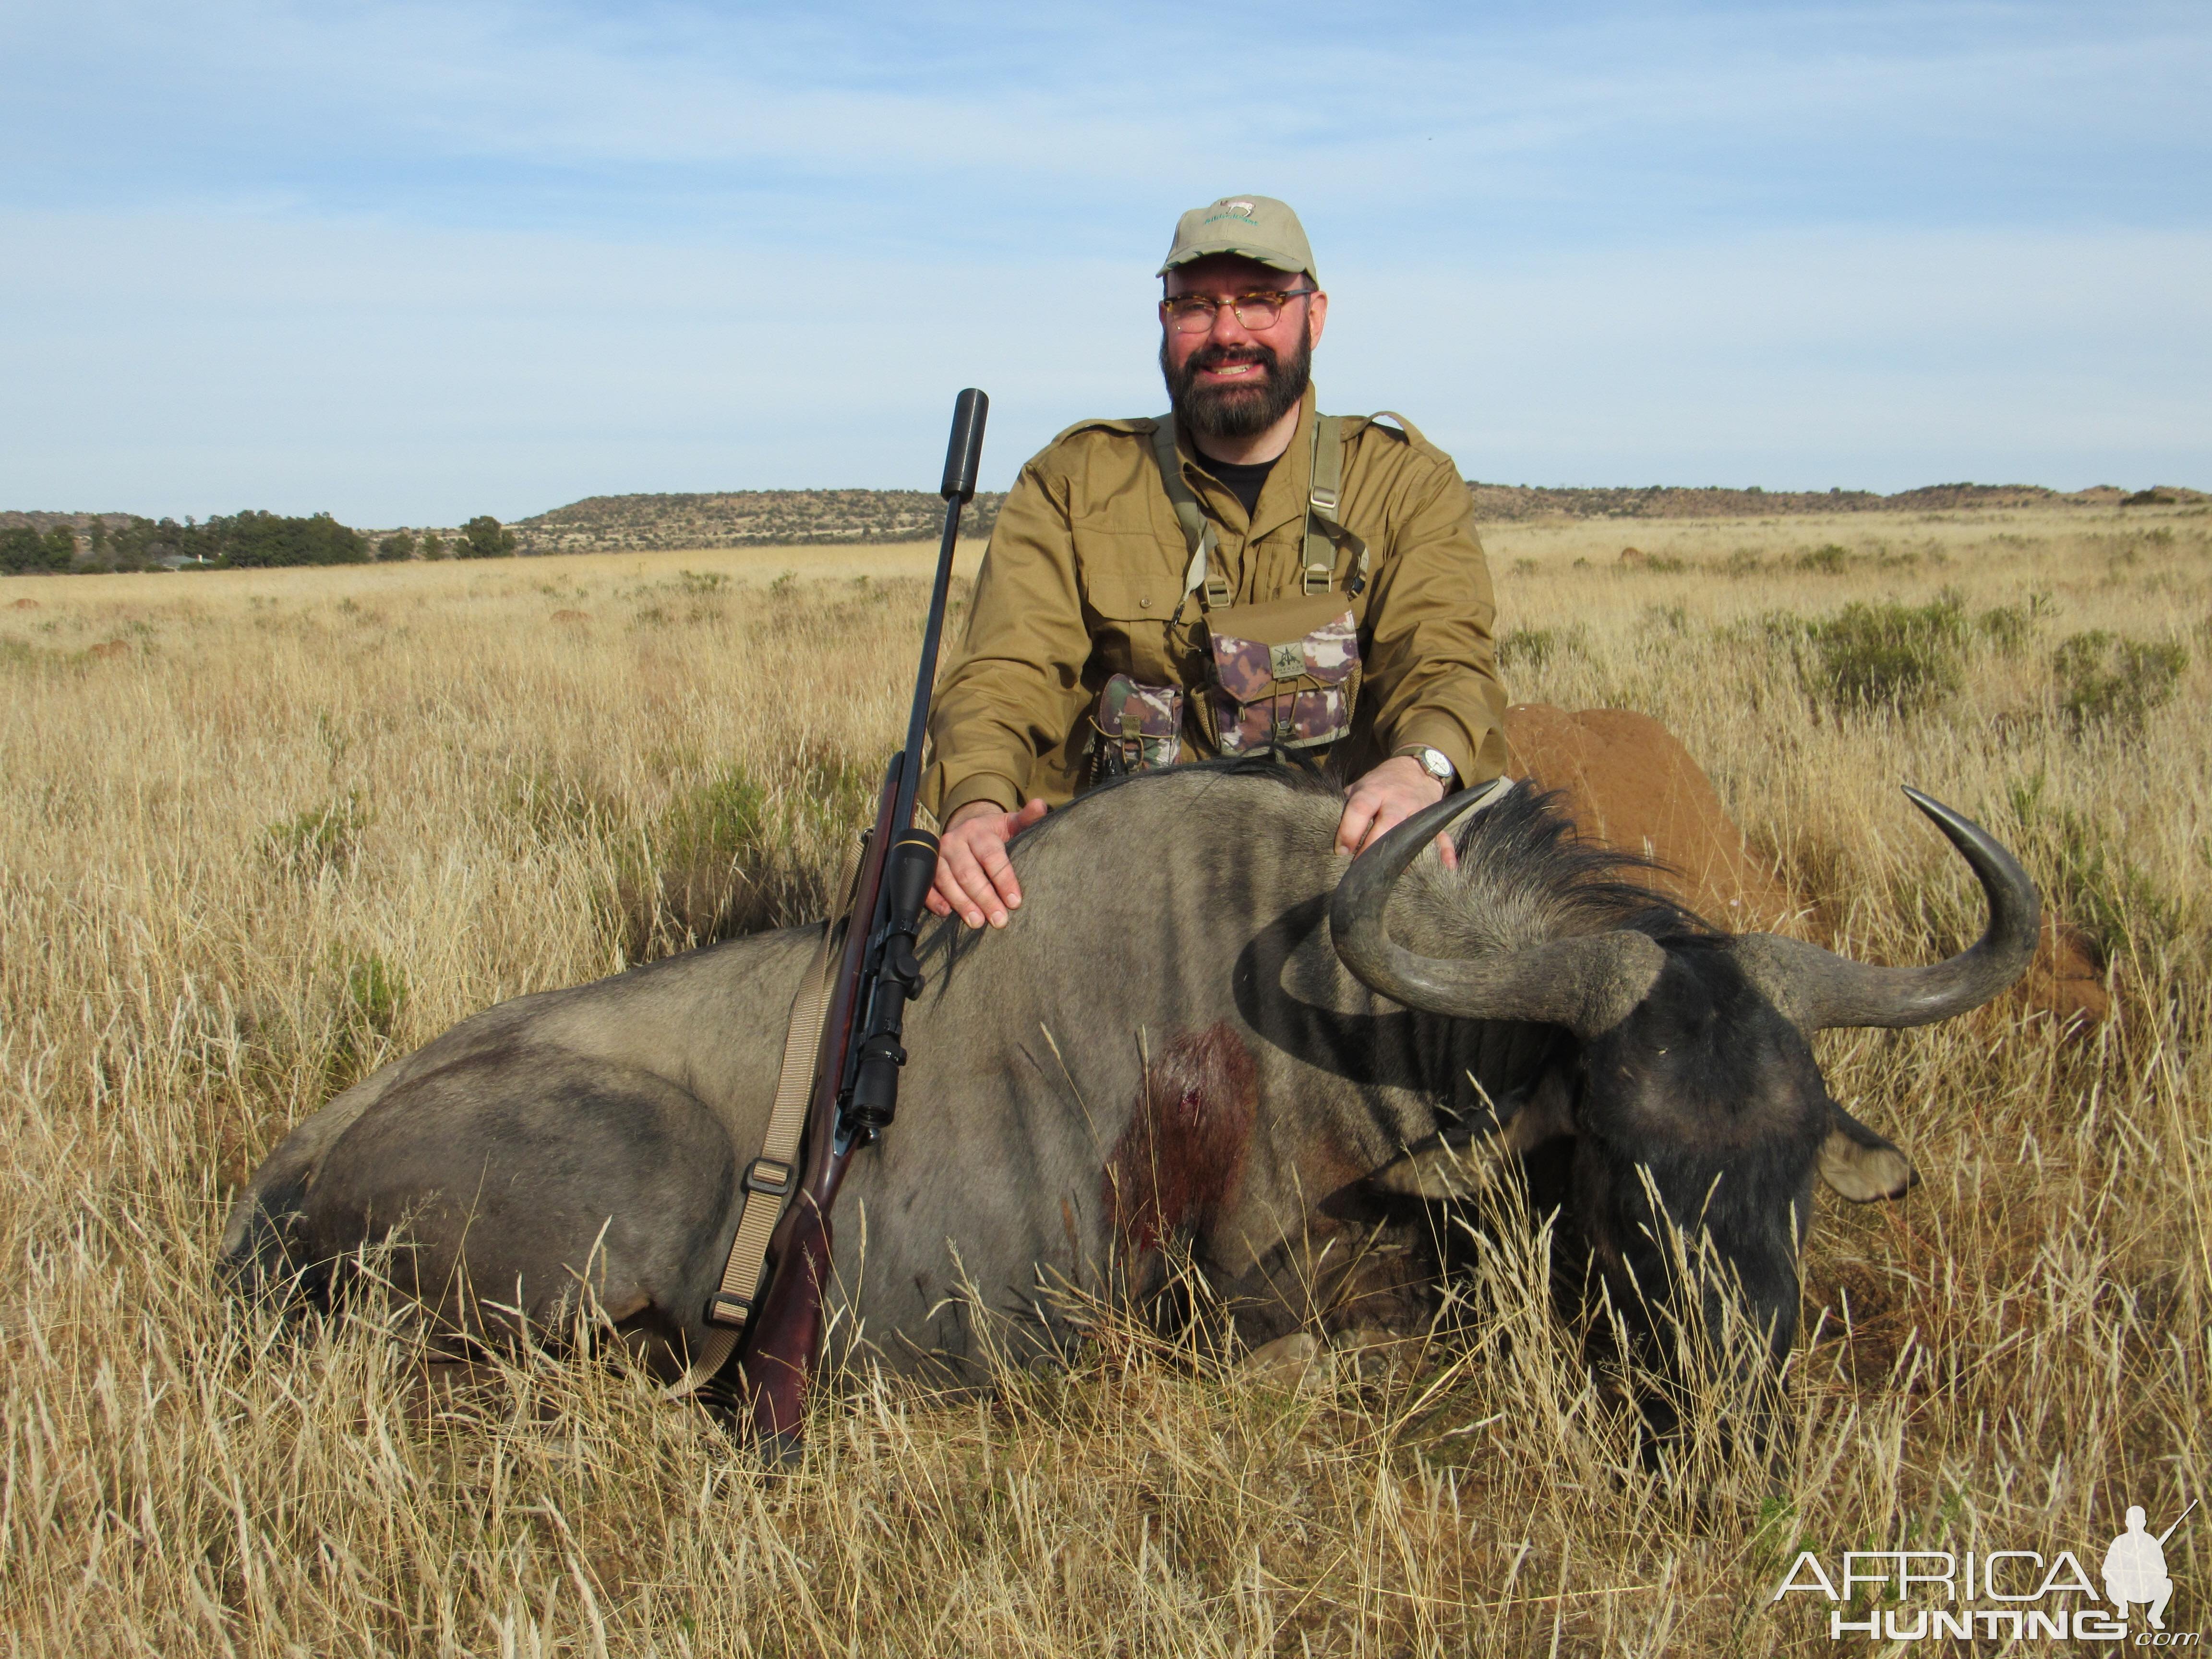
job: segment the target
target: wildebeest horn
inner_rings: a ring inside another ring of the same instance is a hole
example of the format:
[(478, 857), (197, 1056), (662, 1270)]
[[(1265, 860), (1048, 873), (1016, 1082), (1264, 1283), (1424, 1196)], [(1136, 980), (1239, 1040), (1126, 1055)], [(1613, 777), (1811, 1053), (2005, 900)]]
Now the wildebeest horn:
[(1352, 972), (1371, 988), (1410, 1008), (1458, 1018), (1517, 1020), (1559, 1024), (1586, 1038), (1609, 1028), (1636, 1006), (1656, 979), (1664, 957), (1662, 948), (1642, 933), (1620, 932), (1569, 939), (1469, 959), (1429, 957), (1408, 951), (1389, 937), (1384, 914), (1400, 877), (1425, 847), (1453, 820), (1490, 805), (1495, 794), (1484, 799), (1452, 796), (1406, 819), (1357, 858), (1334, 890), (1329, 915), (1335, 949)]
[(1904, 793), (1945, 835), (1972, 867), (1985, 894), (1990, 919), (1978, 943), (1943, 962), (1923, 967), (1894, 968), (1856, 963), (1807, 942), (1771, 935), (1746, 935), (1738, 945), (1747, 967), (1778, 1005), (1808, 1030), (1843, 1027), (1901, 1028), (1931, 1023), (1969, 1012), (2009, 988), (2025, 970), (2036, 948), (2040, 902), (2035, 884), (2009, 852), (1975, 823), (1909, 786)]

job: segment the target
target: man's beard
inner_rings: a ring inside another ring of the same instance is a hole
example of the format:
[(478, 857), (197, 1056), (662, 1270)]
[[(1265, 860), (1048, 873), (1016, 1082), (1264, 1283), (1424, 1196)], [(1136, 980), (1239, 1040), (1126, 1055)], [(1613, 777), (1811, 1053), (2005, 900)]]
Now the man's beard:
[[(1186, 433), (1222, 441), (1246, 438), (1267, 430), (1299, 403), (1310, 380), (1310, 344), (1302, 331), (1292, 357), (1285, 364), (1272, 348), (1255, 342), (1238, 348), (1209, 344), (1192, 355), (1179, 374), (1170, 367), (1167, 342), (1161, 347), (1161, 366), (1176, 417)], [(1261, 375), (1246, 382), (1200, 386), (1196, 380), (1202, 371), (1241, 361), (1261, 364)]]

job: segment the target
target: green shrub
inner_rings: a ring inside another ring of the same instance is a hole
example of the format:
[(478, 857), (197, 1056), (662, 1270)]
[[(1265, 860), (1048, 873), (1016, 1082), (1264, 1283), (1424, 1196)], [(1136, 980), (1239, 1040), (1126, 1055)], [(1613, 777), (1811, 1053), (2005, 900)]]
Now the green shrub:
[(1498, 641), (1498, 665), (1502, 668), (1540, 668), (1561, 650), (1577, 650), (1581, 642), (1572, 629), (1516, 629)]
[(1795, 561), (1796, 568), (1802, 572), (1827, 574), (1842, 574), (1852, 562), (1852, 556), (1847, 549), (1839, 544), (1831, 543), (1801, 553)]
[(1995, 607), (1980, 612), (1974, 619), (1973, 632), (2005, 657), (2016, 656), (2025, 647), (2040, 621), (2056, 612), (2050, 592), (2044, 590), (2032, 590), (2025, 604)]
[(631, 854), (614, 898), (625, 952), (635, 961), (774, 925), (769, 876), (776, 859), (766, 794), (738, 764), (731, 763), (677, 797), (645, 838), (643, 868)]
[(801, 751), (788, 797), (795, 803), (797, 817), (823, 840), (857, 839), (872, 821), (884, 769), (880, 761), (856, 762), (841, 751), (811, 745)]
[(330, 954), (330, 968), (343, 981), (333, 1022), (320, 1061), (325, 1091), (343, 1090), (381, 1062), (410, 989), (403, 975), (377, 952), (353, 953), (335, 947)]
[(2008, 788), (2008, 799), (2022, 832), (2017, 851), (2044, 885), (2046, 903), (2056, 915), (2089, 934), (2101, 950), (2112, 952), (2130, 941), (2171, 942), (2184, 935), (2185, 907), (2113, 844), (2113, 839), (2080, 812), (2045, 802), (2046, 778), (2040, 771)]
[(735, 860), (758, 852), (767, 823), (766, 797), (739, 765), (732, 763), (673, 803), (664, 822), (660, 839), (662, 852), (677, 860)]
[(1974, 620), (1974, 629), (1977, 635), (1988, 641), (2004, 656), (2015, 656), (2024, 646), (2032, 630), (2032, 623), (2027, 610), (2017, 606), (1992, 607), (1978, 614)]
[(409, 988), (404, 975), (373, 951), (352, 959), (346, 967), (346, 1001), (351, 1019), (362, 1030), (382, 1038), (391, 1036)]
[(0, 532), (0, 571), (13, 573), (64, 572), (70, 569), (78, 551), (74, 534), (66, 526), (56, 525), (44, 534), (27, 526)]
[(547, 845), (611, 836), (623, 818), (619, 805), (592, 778), (550, 762), (529, 765), (510, 776), (501, 793), (500, 805), (508, 815), (529, 829), (534, 840)]
[(1948, 591), (1936, 600), (1917, 607), (1897, 601), (1851, 604), (1833, 617), (1802, 624), (1806, 650), (1800, 657), (1801, 670), (1815, 700), (1839, 710), (1859, 711), (1884, 708), (1906, 713), (1929, 707), (1955, 691), (1963, 682), (1963, 654), (1968, 635), (1962, 598)]
[(503, 528), (495, 518), (487, 514), (471, 518), (463, 528), (463, 538), (456, 550), (459, 556), (465, 558), (486, 558), (514, 556), (517, 550), (517, 539), (513, 531)]
[(638, 961), (767, 928), (820, 919), (834, 902), (829, 887), (845, 848), (854, 845), (873, 815), (882, 771), (876, 758), (856, 762), (842, 750), (805, 742), (780, 759), (775, 778), (767, 785), (736, 764), (727, 764), (675, 799), (656, 824), (623, 850), (617, 886), (608, 896), (611, 921), (628, 959)]
[(236, 568), (273, 568), (364, 562), (370, 557), (367, 538), (325, 512), (303, 518), (249, 509), (227, 517), (213, 517), (199, 528), (200, 538), (220, 563)]
[(325, 868), (340, 868), (351, 861), (357, 850), (359, 838), (372, 820), (357, 793), (351, 793), (321, 807), (309, 808), (266, 827), (262, 835), (263, 852), (280, 868), (292, 874), (310, 878)]
[(2148, 713), (2169, 701), (2190, 661), (2186, 648), (2179, 643), (2141, 641), (2097, 629), (2068, 636), (2052, 655), (2052, 669), (2059, 683), (2059, 708), (2079, 727), (2098, 723), (2139, 728)]
[(414, 556), (416, 546), (416, 538), (409, 531), (403, 529), (385, 536), (377, 544), (377, 558), (381, 562), (398, 562), (410, 560)]

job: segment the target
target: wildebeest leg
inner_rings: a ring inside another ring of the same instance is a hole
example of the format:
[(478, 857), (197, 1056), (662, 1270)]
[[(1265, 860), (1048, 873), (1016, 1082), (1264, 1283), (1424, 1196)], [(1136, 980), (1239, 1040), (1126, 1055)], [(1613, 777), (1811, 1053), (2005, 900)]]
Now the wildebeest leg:
[(587, 1282), (602, 1310), (634, 1338), (625, 1344), (661, 1373), (675, 1374), (678, 1344), (696, 1345), (704, 1334), (701, 1315), (733, 1226), (735, 1153), (728, 1130), (694, 1095), (667, 1079), (635, 1067), (521, 1047), (472, 1058), (411, 1079), (364, 1109), (325, 1153), (301, 1205), (301, 1244), (316, 1260), (337, 1259), (390, 1237), (400, 1244), (392, 1264), (395, 1286), (432, 1309), (443, 1326), (464, 1333), (514, 1336), (522, 1326), (541, 1340), (559, 1340)]

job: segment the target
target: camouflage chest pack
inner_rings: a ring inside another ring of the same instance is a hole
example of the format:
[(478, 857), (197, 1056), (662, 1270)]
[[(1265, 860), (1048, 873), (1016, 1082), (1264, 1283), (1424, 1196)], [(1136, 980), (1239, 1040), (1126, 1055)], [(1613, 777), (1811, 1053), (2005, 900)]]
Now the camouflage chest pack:
[[(1146, 684), (1125, 673), (1110, 677), (1095, 714), (1100, 776), (1174, 763), (1188, 729), (1201, 750), (1233, 757), (1273, 750), (1319, 753), (1349, 733), (1361, 670), (1356, 616), (1351, 604), (1365, 587), (1369, 550), (1338, 519), (1344, 452), (1341, 417), (1316, 416), (1300, 592), (1281, 599), (1235, 605), (1216, 558), (1218, 536), (1181, 472), (1171, 416), (1161, 417), (1152, 440), (1161, 477), (1183, 533), (1190, 560), (1170, 632), (1194, 602), (1200, 608), (1206, 660), (1206, 682), (1188, 696), (1181, 686)], [(1334, 571), (1340, 544), (1353, 551), (1356, 568), (1343, 592), (1334, 589)]]

